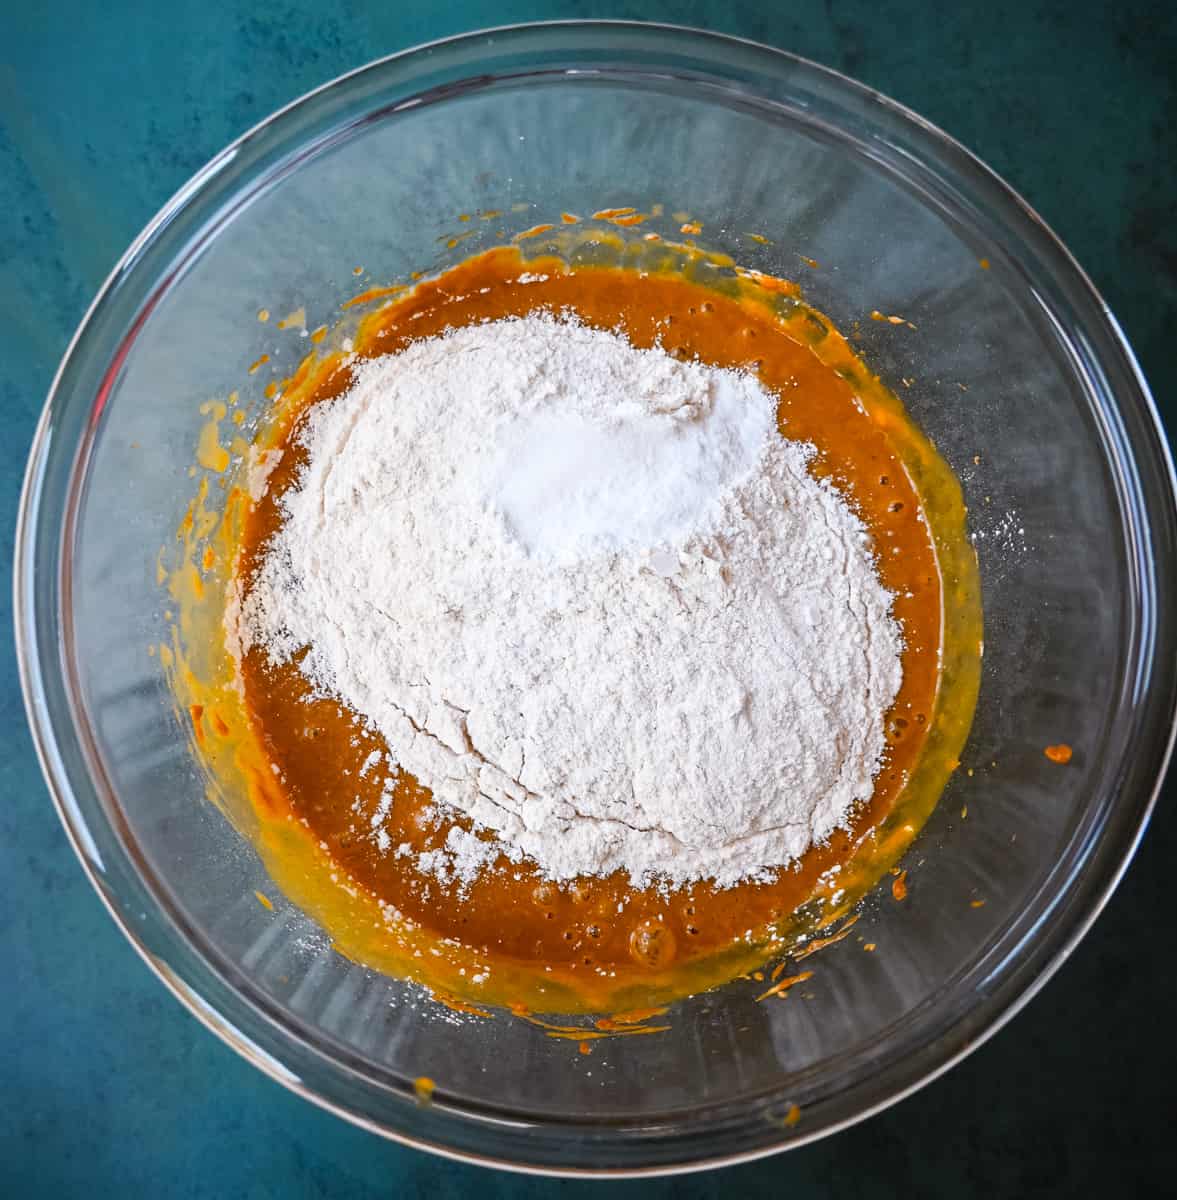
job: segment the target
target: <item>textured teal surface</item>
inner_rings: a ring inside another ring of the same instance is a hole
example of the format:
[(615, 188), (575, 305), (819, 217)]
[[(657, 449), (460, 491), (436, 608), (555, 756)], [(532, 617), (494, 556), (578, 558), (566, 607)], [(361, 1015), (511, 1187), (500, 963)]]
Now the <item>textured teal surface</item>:
[[(1014, 185), (1066, 241), (1121, 319), (1171, 425), (1177, 420), (1173, 327), (1177, 292), (1177, 7), (1168, 0), (1117, 5), (994, 0), (953, 17), (954, 4), (670, 0), (607, 4), (406, 0), (258, 4), (249, 0), (175, 0), (162, 4), (1, 2), (0, 51), (0, 620), (10, 629), (8, 572), (22, 463), (53, 370), (89, 300), (129, 241), (176, 188), (230, 139), (303, 91), (371, 58), (461, 30), (522, 20), (591, 15), (678, 21), (761, 39), (843, 70), (915, 108), (975, 150)], [(1132, 1194), (1173, 1169), (1169, 1108), (1177, 1065), (1170, 879), (1177, 852), (1172, 782), (1134, 865), (1103, 918), (1063, 970), (1012, 1025), (945, 1077), (871, 1122), (776, 1160), (676, 1181), (555, 1183), (456, 1165), (380, 1141), (304, 1103), (248, 1066), (189, 1017), (139, 962), (82, 877), (51, 807), (24, 724), (10, 635), (0, 635), (0, 1188), (5, 1197), (330, 1197), (610, 1195), (616, 1197), (874, 1197)]]

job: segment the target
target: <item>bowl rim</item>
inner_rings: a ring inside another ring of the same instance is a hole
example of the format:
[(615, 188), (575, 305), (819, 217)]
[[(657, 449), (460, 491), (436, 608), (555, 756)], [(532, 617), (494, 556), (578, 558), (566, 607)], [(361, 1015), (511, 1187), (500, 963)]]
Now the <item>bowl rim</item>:
[[(41, 477), (52, 436), (52, 417), (69, 366), (115, 286), (175, 215), (200, 200), (205, 190), (248, 142), (313, 100), (402, 60), (477, 41), (547, 31), (607, 33), (611, 29), (644, 35), (670, 34), (700, 44), (740, 46), (826, 79), (858, 101), (877, 104), (959, 158), (959, 165), (1020, 211), (1099, 313), (1130, 377), (1149, 444), (1132, 444), (1133, 453), (1153, 451), (1152, 467), (1166, 486), (1164, 512), (1159, 497), (1150, 515), (1172, 539), (1177, 525), (1177, 474), (1157, 408), (1133, 352), (1111, 310), (1085, 272), (1041, 217), (1007, 182), (955, 139), (905, 106), (831, 68), (761, 42), (683, 25), (628, 20), (570, 19), (488, 27), (412, 46), (356, 67), (299, 96), (252, 126), (202, 167), (162, 207), (121, 256), (86, 311), (56, 370), (33, 438), (20, 499), (14, 546), (13, 600), (18, 670), (28, 721), (40, 764), (56, 809), (82, 867), (116, 924), (157, 977), (197, 1019), (269, 1076), (316, 1105), (379, 1135), (453, 1159), (538, 1175), (629, 1177), (690, 1172), (747, 1162), (824, 1137), (876, 1114), (936, 1079), (996, 1033), (1029, 1002), (1062, 965), (1100, 914), (1131, 861), (1162, 788), (1177, 738), (1177, 712), (1171, 699), (1166, 713), (1152, 713), (1151, 726), (1163, 736), (1150, 788), (1130, 829), (1120, 832), (1120, 845), (1084, 912), (1069, 911), (1069, 923), (1047, 935), (1048, 951), (1036, 947), (1033, 975), (1009, 997), (995, 990), (957, 1018), (951, 1028), (959, 1030), (969, 1016), (982, 1012), (986, 1019), (957, 1045), (938, 1051), (938, 1061), (844, 1117), (788, 1134), (750, 1149), (690, 1161), (622, 1168), (537, 1165), (470, 1151), (394, 1129), (319, 1093), (239, 1030), (155, 954), (110, 893), (85, 846), (89, 835), (58, 755), (60, 729), (77, 738), (79, 720), (74, 712), (53, 718), (43, 701), (43, 666), (36, 652), (35, 610), (39, 592), (32, 569), (38, 542), (35, 525)], [(336, 1066), (335, 1060), (305, 1042), (238, 991), (236, 997), (275, 1028), (284, 1042), (301, 1045)], [(203, 949), (193, 945), (175, 915), (164, 910), (164, 915), (206, 969), (218, 973)], [(450, 1111), (459, 1119), (478, 1117), (477, 1106), (455, 1106)], [(119, 362), (135, 333), (132, 328), (111, 360)], [(161, 896), (151, 893), (162, 910)]]

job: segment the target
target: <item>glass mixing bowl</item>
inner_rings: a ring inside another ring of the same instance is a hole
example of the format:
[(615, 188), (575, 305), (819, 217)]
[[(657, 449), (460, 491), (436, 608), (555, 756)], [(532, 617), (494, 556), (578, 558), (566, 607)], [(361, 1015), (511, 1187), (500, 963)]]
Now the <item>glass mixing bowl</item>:
[[(1175, 697), (1175, 528), (1172, 466), (1143, 380), (1112, 316), (1066, 251), (1019, 198), (958, 145), (908, 111), (829, 71), (754, 44), (673, 28), (592, 22), (521, 27), (461, 37), (392, 57), (325, 86), (265, 122), (210, 163), (165, 208), (125, 255), (88, 313), (57, 375), (31, 454), (16, 550), (17, 631), (28, 712), (50, 787), (81, 860), (111, 912), (151, 966), (197, 1016), (260, 1067), (301, 1094), (375, 1131), (468, 1159), (553, 1171), (637, 1172), (730, 1162), (810, 1140), (878, 1110), (944, 1070), (1011, 1016), (1068, 954), (1107, 898), (1142, 832), (1170, 747)], [(804, 996), (757, 1005), (748, 987), (729, 986), (675, 1005), (666, 1035), (598, 1042), (590, 1057), (518, 1020), (458, 1020), (405, 985), (337, 956), (307, 917), (278, 897), (270, 913), (254, 897), (269, 882), (252, 848), (209, 803), (151, 645), (166, 638), (166, 601), (156, 583), (156, 553), (174, 534), (194, 486), (187, 473), (207, 398), (237, 389), (256, 413), (270, 369), (287, 374), (308, 344), (255, 318), (305, 307), (308, 327), (331, 321), (359, 287), (437, 269), (561, 212), (662, 204), (666, 215), (643, 227), (676, 234), (683, 212), (704, 226), (700, 241), (756, 269), (801, 279), (808, 299), (856, 337), (868, 362), (897, 389), (964, 482), (983, 573), (986, 640), (981, 700), (962, 768), (909, 854), (910, 897), (869, 900), (853, 936), (819, 954)], [(1069, 766), (1049, 762), (1042, 748), (1063, 741), (1076, 748)], [(863, 319), (873, 310), (904, 316), (916, 328)], [(437, 1081), (431, 1104), (416, 1099), (417, 1076)], [(266, 352), (271, 368), (245, 373)]]

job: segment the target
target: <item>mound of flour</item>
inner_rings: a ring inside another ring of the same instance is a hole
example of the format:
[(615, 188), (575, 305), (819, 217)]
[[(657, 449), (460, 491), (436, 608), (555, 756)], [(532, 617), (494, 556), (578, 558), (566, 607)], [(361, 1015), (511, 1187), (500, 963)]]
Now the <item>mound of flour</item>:
[(868, 533), (835, 488), (808, 473), (813, 448), (778, 436), (775, 398), (750, 374), (679, 361), (659, 349), (637, 350), (622, 337), (545, 313), (451, 330), (359, 367), (349, 392), (310, 411), (300, 435), (310, 457), (299, 481), (281, 499), (285, 519), (230, 620), (232, 640), (281, 664), (303, 650), (298, 666), (319, 692), (341, 700), (383, 734), (398, 765), (431, 789), (439, 807), (469, 816), (481, 839), (454, 828), (453, 850), (421, 865), (452, 881), (485, 868), (488, 834), (510, 859), (530, 858), (552, 880), (625, 870), (638, 885), (712, 879), (723, 887), (789, 863), (845, 823), (856, 804), (870, 797), (884, 747), (884, 716), (901, 683), (901, 637), (875, 569)]

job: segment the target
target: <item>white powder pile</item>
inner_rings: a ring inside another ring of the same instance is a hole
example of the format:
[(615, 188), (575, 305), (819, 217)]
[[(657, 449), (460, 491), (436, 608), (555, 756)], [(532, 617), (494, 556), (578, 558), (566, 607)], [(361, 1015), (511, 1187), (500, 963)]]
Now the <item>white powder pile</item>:
[(358, 367), (352, 389), (309, 413), (301, 435), (310, 456), (301, 478), (281, 499), (285, 519), (230, 623), (241, 648), (260, 646), (275, 665), (305, 650), (298, 666), (319, 692), (341, 700), (383, 734), (397, 763), (431, 789), (440, 810), (466, 814), (480, 837), (459, 829), (416, 865), (446, 882), (467, 882), (499, 853), (531, 860), (553, 881), (625, 870), (637, 885), (711, 879), (724, 887), (790, 863), (846, 823), (855, 805), (870, 797), (884, 747), (884, 716), (901, 683), (901, 637), (875, 569), (868, 532), (835, 489), (808, 473), (813, 448), (778, 436), (775, 398), (750, 374), (679, 361), (659, 349), (639, 351), (619, 335), (541, 313), (453, 330)]

